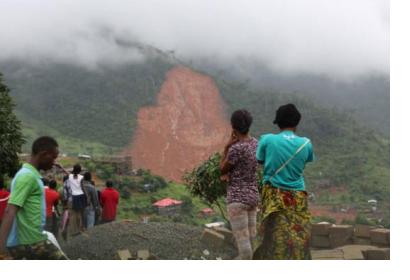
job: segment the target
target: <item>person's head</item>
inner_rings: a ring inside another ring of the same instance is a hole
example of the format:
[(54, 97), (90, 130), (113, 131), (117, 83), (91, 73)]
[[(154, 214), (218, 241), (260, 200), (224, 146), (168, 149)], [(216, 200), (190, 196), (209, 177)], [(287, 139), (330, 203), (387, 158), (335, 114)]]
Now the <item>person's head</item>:
[(231, 114), (231, 125), (234, 131), (235, 131), (240, 134), (244, 135), (248, 134), (250, 127), (252, 123), (253, 119), (251, 115), (247, 110), (243, 109), (239, 110), (237, 110)]
[(112, 188), (113, 187), (113, 183), (112, 180), (107, 180), (106, 183), (106, 187), (108, 188)]
[(44, 186), (49, 186), (49, 180), (45, 178), (41, 178), (42, 181)]
[(277, 125), (278, 125), (280, 129), (295, 129), (299, 123), (301, 119), (301, 115), (294, 104), (287, 104), (279, 107), (276, 112), (276, 116), (274, 121), (272, 122)]
[(82, 169), (80, 164), (76, 164), (73, 166), (73, 170), (72, 172), (75, 176), (81, 173)]
[(53, 138), (48, 136), (43, 136), (38, 138), (33, 142), (32, 147), (31, 157), (31, 161), (35, 166), (37, 168), (43, 170), (47, 170), (51, 169), (53, 165), (55, 160), (58, 156), (59, 153), (57, 141)]
[(83, 176), (84, 176), (83, 179), (89, 182), (92, 182), (92, 177), (90, 172), (85, 172)]
[(48, 185), (50, 189), (56, 189), (57, 185), (57, 182), (53, 179), (54, 180), (50, 180)]

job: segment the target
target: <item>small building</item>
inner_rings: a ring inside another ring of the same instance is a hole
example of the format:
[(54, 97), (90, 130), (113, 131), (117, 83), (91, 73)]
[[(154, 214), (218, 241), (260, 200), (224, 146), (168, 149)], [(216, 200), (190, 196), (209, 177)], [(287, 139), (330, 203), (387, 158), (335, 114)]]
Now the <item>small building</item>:
[(91, 158), (91, 156), (86, 154), (78, 154), (78, 159), (86, 160), (90, 160)]
[(225, 226), (225, 223), (223, 222), (215, 222), (206, 224), (205, 223), (205, 227), (210, 229), (214, 228), (223, 227)]
[(214, 210), (210, 208), (205, 208), (200, 211), (200, 215), (204, 216), (202, 217), (207, 217), (211, 216), (215, 214)]
[(166, 198), (153, 203), (153, 206), (157, 207), (158, 213), (159, 215), (166, 216), (172, 216), (176, 215), (180, 213), (183, 202), (169, 198)]

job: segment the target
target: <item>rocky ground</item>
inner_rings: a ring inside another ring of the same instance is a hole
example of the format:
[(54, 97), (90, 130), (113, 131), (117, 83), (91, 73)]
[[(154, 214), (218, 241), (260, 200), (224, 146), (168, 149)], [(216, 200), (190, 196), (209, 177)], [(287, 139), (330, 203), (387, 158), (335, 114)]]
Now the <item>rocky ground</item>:
[(219, 258), (224, 259), (232, 259), (237, 255), (235, 247), (227, 245), (223, 247), (223, 250), (216, 251), (208, 247), (200, 241), (203, 228), (175, 223), (150, 223), (146, 224), (134, 221), (122, 221), (97, 226), (80, 235), (73, 237), (67, 242), (61, 242), (61, 247), (70, 259), (119, 259), (118, 251), (128, 249), (133, 258), (137, 258), (137, 254), (138, 250), (150, 250), (151, 258), (165, 260), (202, 259), (214, 260)]

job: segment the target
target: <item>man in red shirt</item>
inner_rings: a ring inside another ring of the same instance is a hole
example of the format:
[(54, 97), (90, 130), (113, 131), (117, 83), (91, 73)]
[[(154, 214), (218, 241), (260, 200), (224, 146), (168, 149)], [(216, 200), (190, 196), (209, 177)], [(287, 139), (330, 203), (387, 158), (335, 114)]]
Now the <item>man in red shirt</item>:
[(119, 192), (115, 189), (113, 187), (113, 183), (110, 179), (106, 183), (106, 188), (102, 191), (100, 199), (101, 200), (100, 202), (103, 209), (102, 212), (102, 223), (105, 223), (115, 221), (117, 208), (119, 201)]
[(5, 209), (7, 205), (9, 195), (11, 194), (6, 190), (3, 178), (2, 178), (0, 174), (0, 224), (1, 224)]
[(46, 225), (45, 229), (50, 232), (52, 232), (57, 238), (58, 230), (58, 225), (57, 216), (61, 216), (60, 215), (58, 208), (58, 204), (60, 199), (60, 195), (56, 190), (56, 188), (57, 184), (55, 180), (51, 180), (45, 187), (46, 212)]

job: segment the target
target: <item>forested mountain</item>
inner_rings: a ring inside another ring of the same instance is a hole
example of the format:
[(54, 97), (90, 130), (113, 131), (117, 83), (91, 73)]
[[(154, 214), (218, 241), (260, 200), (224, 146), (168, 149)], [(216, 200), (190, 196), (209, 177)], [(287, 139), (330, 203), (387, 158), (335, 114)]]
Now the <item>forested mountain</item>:
[(340, 79), (335, 79), (330, 75), (322, 75), (306, 73), (289, 73), (278, 71), (274, 71), (261, 62), (254, 60), (239, 58), (234, 64), (221, 63), (217, 61), (209, 60), (202, 60), (195, 63), (195, 67), (202, 69), (220, 78), (230, 81), (234, 81), (244, 87), (265, 91), (269, 91), (285, 93), (293, 93), (300, 96), (311, 99), (316, 104), (328, 108), (335, 108), (339, 111), (352, 115), (361, 125), (371, 128), (382, 134), (388, 138), (390, 130), (390, 81), (389, 76), (378, 73), (369, 73), (365, 75), (353, 77), (347, 77)]
[[(297, 78), (297, 87), (290, 87), (291, 80), (279, 80), (272, 76), (270, 83), (266, 73), (258, 78), (266, 82), (258, 84), (257, 79), (251, 82), (246, 79), (238, 82), (237, 75), (230, 76), (205, 67), (202, 69), (195, 65), (196, 70), (208, 75), (214, 80), (227, 106), (226, 117), (237, 108), (247, 108), (254, 116), (254, 123), (251, 133), (257, 137), (274, 129), (272, 122), (277, 107), (282, 104), (291, 102), (296, 104), (301, 110), (303, 117), (299, 133), (312, 139), (318, 159), (317, 163), (311, 165), (307, 170), (307, 178), (312, 188), (318, 186), (320, 181), (327, 180), (332, 184), (349, 187), (349, 200), (354, 201), (360, 198), (375, 198), (389, 202), (389, 149), (388, 132), (389, 116), (388, 79), (374, 77), (351, 84), (335, 82), (326, 79), (303, 77)], [(101, 152), (118, 151), (127, 146), (137, 125), (136, 116), (139, 109), (145, 106), (155, 104), (157, 94), (164, 80), (167, 70), (180, 63), (171, 55), (159, 51), (157, 55), (150, 55), (142, 62), (137, 62), (119, 66), (102, 66), (97, 69), (88, 69), (79, 66), (47, 62), (40, 64), (30, 64), (19, 61), (2, 62), (0, 69), (16, 103), (18, 114), (22, 120), (26, 135), (30, 137), (46, 133), (58, 136), (60, 140), (72, 143), (63, 147), (63, 152), (79, 152), (72, 144), (78, 142), (81, 147), (87, 149), (82, 143), (90, 143), (99, 147)], [(349, 113), (349, 109), (356, 110), (356, 113)], [(357, 91), (363, 92), (359, 95), (355, 95)], [(377, 114), (381, 119), (374, 118)]]

